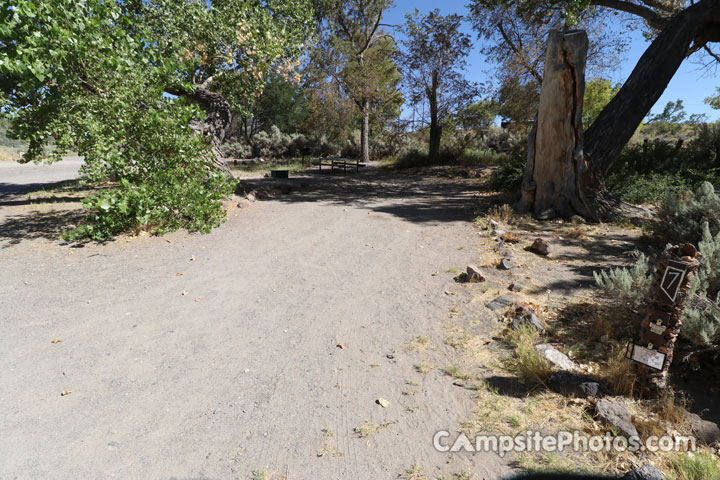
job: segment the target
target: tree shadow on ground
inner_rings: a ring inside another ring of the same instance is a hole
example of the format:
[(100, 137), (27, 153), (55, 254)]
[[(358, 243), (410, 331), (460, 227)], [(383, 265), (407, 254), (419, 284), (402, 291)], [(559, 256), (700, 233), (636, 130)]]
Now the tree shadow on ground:
[(471, 221), (478, 208), (477, 194), (481, 187), (480, 180), (441, 177), (437, 176), (401, 174), (378, 170), (373, 168), (354, 175), (329, 175), (315, 171), (305, 171), (288, 180), (265, 179), (252, 181), (246, 180), (240, 181), (241, 189), (270, 188), (274, 185), (287, 184), (293, 187), (293, 194), (275, 197), (274, 200), (287, 203), (308, 202), (324, 202), (336, 205), (357, 207), (380, 213), (392, 215), (414, 223), (436, 223), (460, 221)]
[(498, 376), (494, 375), (489, 377), (484, 378), (484, 383), (495, 392), (500, 395), (516, 398), (526, 398), (543, 392), (543, 388), (539, 387), (529, 388), (517, 378), (511, 377)]
[(579, 236), (577, 228), (568, 226), (560, 227), (549, 222), (533, 224), (534, 236), (546, 239), (551, 246), (551, 252), (548, 260), (561, 262), (565, 270), (563, 278), (547, 278), (541, 287), (528, 288), (528, 293), (538, 294), (548, 290), (570, 296), (578, 290), (591, 288), (595, 286), (593, 273), (612, 268), (633, 266), (636, 259), (634, 252), (638, 250), (647, 253), (651, 251), (651, 246), (648, 240), (637, 236), (636, 233), (620, 231), (604, 232), (586, 232)]
[(59, 211), (41, 212), (34, 211), (22, 214), (9, 216), (0, 220), (0, 243), (3, 249), (16, 245), (25, 240), (41, 239), (57, 240), (64, 231), (68, 230), (71, 225), (77, 225), (87, 213), (82, 210), (57, 210)]
[(20, 184), (0, 182), (0, 201), (5, 201), (8, 197), (25, 194), (41, 190), (54, 190), (61, 189), (65, 192), (80, 191), (84, 188), (80, 183), (81, 179), (75, 179), (71, 180), (66, 180), (51, 182), (41, 182)]

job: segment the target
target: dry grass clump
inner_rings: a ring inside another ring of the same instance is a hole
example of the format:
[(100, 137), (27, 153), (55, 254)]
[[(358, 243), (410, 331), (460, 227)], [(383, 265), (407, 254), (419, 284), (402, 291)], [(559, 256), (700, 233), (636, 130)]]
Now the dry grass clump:
[(409, 348), (408, 346), (408, 351), (414, 351), (421, 352), (425, 351), (428, 346), (430, 342), (428, 336), (416, 336), (410, 343)]
[(490, 220), (492, 220), (510, 225), (517, 224), (520, 218), (521, 218), (509, 204), (504, 204), (500, 205), (496, 205), (492, 207), (486, 212), (475, 218), (476, 225), (483, 229), (488, 229)]
[(600, 382), (614, 395), (632, 397), (634, 392), (637, 379), (633, 362), (625, 357), (625, 346), (613, 347), (608, 355), (607, 360), (598, 373)]
[(506, 359), (505, 364), (507, 369), (517, 375), (527, 386), (544, 385), (547, 378), (550, 374), (552, 370), (550, 365), (547, 361), (538, 351), (534, 346), (544, 342), (539, 333), (534, 327), (527, 325), (523, 325), (518, 330), (506, 329), (503, 339), (514, 348), (514, 355)]
[(368, 421), (363, 422), (361, 425), (354, 428), (354, 432), (360, 437), (367, 437), (376, 433), (386, 428), (391, 425), (398, 423), (398, 421), (393, 421), (385, 422), (379, 425)]
[(428, 476), (425, 472), (423, 468), (417, 465), (413, 465), (405, 471), (401, 477), (404, 480), (429, 480)]

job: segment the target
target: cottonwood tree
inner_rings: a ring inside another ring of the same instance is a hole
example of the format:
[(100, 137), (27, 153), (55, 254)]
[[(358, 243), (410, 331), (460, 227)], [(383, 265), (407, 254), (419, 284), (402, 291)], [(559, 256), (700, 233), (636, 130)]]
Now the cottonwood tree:
[(469, 35), (460, 31), (462, 16), (456, 14), (442, 16), (437, 9), (427, 14), (422, 14), (416, 10), (411, 14), (406, 15), (406, 22), (402, 29), (406, 38), (401, 43), (404, 48), (398, 57), (410, 95), (410, 101), (415, 104), (426, 101), (428, 105), (430, 134), (429, 143), (429, 155), (431, 162), (439, 158), (443, 121), (454, 113), (463, 109), (479, 95), (478, 85), (467, 80), (464, 75), (467, 64), (466, 59), (472, 45)]
[[(589, 219), (598, 220), (615, 218), (628, 207), (610, 196), (604, 186), (604, 177), (643, 119), (662, 94), (683, 61), (698, 52), (705, 54), (706, 64), (720, 59), (711, 47), (712, 42), (720, 42), (720, 0), (701, 0), (696, 2), (645, 0), (634, 2), (622, 0), (559, 1), (550, 3), (537, 0), (502, 0), (500, 3), (513, 9), (517, 14), (541, 23), (549, 11), (557, 11), (571, 20), (594, 8), (601, 7), (628, 14), (644, 21), (648, 28), (647, 34), (652, 41), (621, 88), (584, 134), (580, 126), (579, 158), (575, 161), (542, 166), (544, 172), (554, 172), (555, 178), (531, 178), (524, 185), (525, 199), (523, 207), (541, 217), (577, 213)], [(551, 206), (537, 204), (532, 193), (532, 186), (554, 184)], [(476, 4), (494, 7), (498, 2), (489, 0), (475, 0)]]
[(235, 112), (231, 134), (238, 136), (247, 144), (251, 143), (254, 135), (263, 130), (267, 130), (273, 126), (277, 127), (284, 133), (297, 133), (308, 116), (308, 101), (305, 93), (299, 82), (299, 73), (292, 76), (279, 74), (272, 71), (268, 76), (266, 84), (258, 98), (246, 111)]
[(365, 162), (370, 160), (369, 138), (372, 109), (392, 100), (397, 83), (394, 62), (384, 53), (394, 47), (392, 39), (381, 27), (384, 12), (393, 5), (392, 0), (327, 0), (321, 3), (319, 8), (327, 22), (324, 38), (319, 47), (326, 51), (324, 64), (347, 96), (352, 99), (359, 109), (361, 121), (360, 158)]
[(717, 89), (717, 94), (714, 96), (710, 96), (704, 99), (704, 102), (711, 106), (711, 108), (716, 109), (720, 109), (720, 88)]
[(100, 239), (139, 225), (151, 225), (162, 231), (182, 227), (205, 231), (222, 220), (219, 199), (232, 188), (227, 167), (219, 157), (219, 146), (230, 123), (233, 109), (245, 109), (262, 90), (267, 69), (283, 65), (283, 60), (297, 54), (312, 26), (312, 8), (304, 0), (147, 0), (139, 1), (103, 0), (35, 2), (27, 0), (0, 0), (0, 113), (10, 121), (13, 135), (30, 143), (24, 161), (40, 160), (51, 137), (55, 141), (55, 159), (72, 148), (85, 157), (85, 170), (92, 180), (117, 178), (116, 188), (89, 197), (85, 203), (91, 212), (89, 224), (77, 234)]
[(618, 92), (620, 87), (616, 85), (612, 85), (611, 81), (603, 78), (596, 77), (588, 80), (585, 85), (585, 94), (584, 92), (582, 119), (583, 125), (590, 125)]

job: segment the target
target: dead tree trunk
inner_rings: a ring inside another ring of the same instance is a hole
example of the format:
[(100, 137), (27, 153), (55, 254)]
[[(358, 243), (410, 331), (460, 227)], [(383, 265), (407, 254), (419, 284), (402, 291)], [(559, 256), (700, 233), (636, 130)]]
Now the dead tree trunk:
[(584, 75), (588, 44), (587, 34), (583, 31), (551, 31), (548, 40), (544, 75), (541, 92), (537, 121), (530, 136), (527, 164), (522, 189), (522, 198), (519, 207), (520, 211), (531, 212), (538, 218), (569, 217), (575, 213), (588, 213), (583, 194), (590, 172), (583, 155), (582, 106), (585, 85)]

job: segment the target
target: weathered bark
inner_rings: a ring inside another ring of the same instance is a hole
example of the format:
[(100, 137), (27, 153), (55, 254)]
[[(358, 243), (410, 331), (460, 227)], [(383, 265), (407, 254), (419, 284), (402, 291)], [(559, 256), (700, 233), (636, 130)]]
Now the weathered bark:
[(429, 159), (431, 163), (437, 161), (440, 155), (440, 148), (442, 132), (442, 128), (439, 122), (439, 118), (438, 101), (437, 97), (438, 93), (438, 73), (433, 71), (431, 87), (426, 93), (428, 98), (430, 110), (430, 127), (429, 150)]
[(639, 394), (648, 397), (657, 397), (664, 391), (667, 385), (669, 367), (673, 360), (675, 344), (682, 324), (682, 318), (685, 306), (690, 294), (690, 284), (700, 265), (698, 260), (699, 254), (693, 245), (687, 244), (681, 246), (674, 246), (665, 250), (659, 259), (652, 299), (648, 307), (647, 313), (640, 325), (640, 348), (665, 354), (665, 361), (660, 370), (638, 363), (637, 367)]
[(620, 90), (585, 133), (585, 155), (597, 175), (604, 176), (644, 118), (663, 93), (670, 81), (689, 52), (693, 42), (706, 42), (719, 37), (720, 0), (702, 0), (684, 10), (671, 20), (645, 52)]
[(532, 212), (537, 218), (568, 217), (575, 213), (589, 215), (589, 208), (584, 199), (584, 193), (588, 183), (593, 184), (591, 174), (583, 155), (582, 107), (585, 86), (584, 75), (588, 44), (587, 34), (583, 31), (550, 31), (548, 42), (544, 75), (541, 92), (537, 121), (529, 140), (528, 158), (522, 190), (522, 199), (518, 209)]
[(230, 103), (224, 96), (208, 89), (212, 79), (208, 79), (203, 84), (199, 85), (192, 91), (187, 91), (175, 89), (165, 89), (169, 93), (185, 97), (201, 106), (208, 118), (204, 121), (189, 125), (193, 131), (204, 136), (209, 142), (211, 149), (211, 154), (208, 159), (219, 169), (232, 178), (232, 173), (222, 154), (221, 147), (231, 126), (233, 114)]
[(370, 159), (369, 148), (370, 112), (370, 102), (368, 97), (362, 99), (362, 110), (361, 137), (361, 161), (366, 164)]

